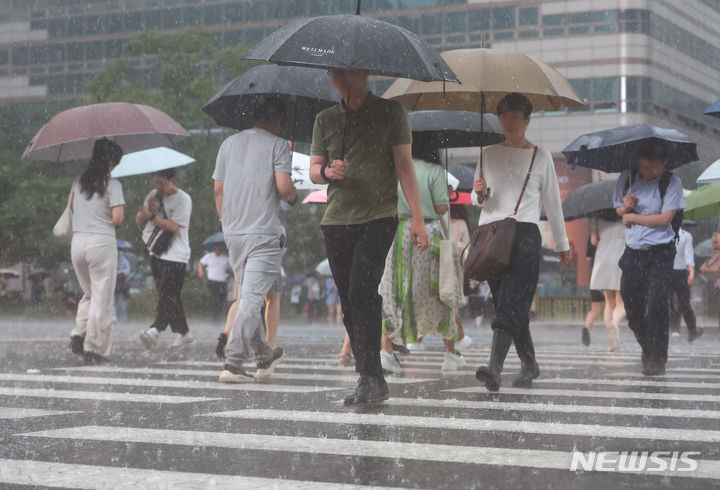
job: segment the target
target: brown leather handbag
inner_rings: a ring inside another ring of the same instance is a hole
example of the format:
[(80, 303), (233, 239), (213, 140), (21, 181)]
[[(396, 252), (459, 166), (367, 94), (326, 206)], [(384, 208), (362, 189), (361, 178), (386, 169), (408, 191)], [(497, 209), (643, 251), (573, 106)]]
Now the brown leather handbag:
[[(513, 217), (509, 217), (479, 226), (466, 248), (467, 254), (463, 253), (463, 267), (465, 277), (479, 281), (485, 281), (498, 278), (509, 266), (517, 227), (517, 220)], [(515, 206), (513, 216), (516, 215), (531, 174), (537, 152), (537, 145), (533, 152), (528, 172), (519, 197)], [(480, 163), (482, 171), (482, 158)]]

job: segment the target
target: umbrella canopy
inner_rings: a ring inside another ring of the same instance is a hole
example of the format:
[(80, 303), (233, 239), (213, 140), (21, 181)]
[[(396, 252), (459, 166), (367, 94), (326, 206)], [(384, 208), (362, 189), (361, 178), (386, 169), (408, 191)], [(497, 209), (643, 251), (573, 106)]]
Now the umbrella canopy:
[(275, 31), (261, 41), (246, 55), (245, 59), (265, 61), (283, 65), (292, 65), (310, 67), (367, 70), (372, 74), (428, 81), (435, 80), (457, 82), (456, 76), (439, 54), (412, 32), (383, 21), (359, 15), (359, 1), (357, 15), (336, 15), (308, 18), (289, 23)]
[(118, 250), (127, 251), (133, 250), (134, 246), (128, 241), (120, 239), (116, 240)]
[(716, 215), (720, 213), (720, 182), (703, 186), (692, 192), (686, 199), (686, 206), (684, 212), (684, 217), (690, 219), (699, 219)]
[(454, 163), (450, 163), (448, 166), (448, 172), (459, 181), (457, 185), (454, 189), (459, 192), (472, 192), (475, 174), (475, 168), (471, 166)]
[(709, 238), (697, 244), (694, 248), (694, 255), (703, 258), (712, 256), (713, 250), (713, 244), (714, 238)]
[(463, 110), (477, 112), (495, 112), (499, 101), (507, 94), (513, 92), (521, 93), (530, 99), (535, 110), (556, 110), (564, 107), (584, 105), (584, 100), (577, 93), (568, 80), (552, 67), (524, 53), (494, 49), (476, 48), (445, 51), (441, 56), (457, 76), (462, 84), (423, 83), (405, 79), (396, 80), (385, 93), (383, 97), (399, 101), (410, 110)]
[(111, 139), (118, 143), (126, 153), (134, 152), (160, 146), (173, 146), (182, 139), (191, 135), (182, 126), (162, 111), (146, 105), (120, 102), (87, 105), (67, 110), (56, 115), (40, 128), (23, 153), (22, 158), (28, 159), (54, 161), (58, 162), (91, 158), (94, 141), (103, 137)]
[(703, 114), (704, 114), (716, 117), (720, 117), (720, 99), (718, 99), (710, 106), (705, 110)]
[(11, 269), (3, 268), (5, 269), (0, 269), (0, 278), (6, 279), (15, 278), (19, 278), (20, 274), (16, 271)]
[(189, 156), (170, 148), (164, 147), (159, 147), (125, 154), (122, 158), (118, 166), (111, 172), (111, 176), (115, 178), (143, 174), (152, 173), (167, 169), (181, 167), (189, 164), (195, 162), (195, 159)]
[(34, 278), (42, 278), (46, 277), (50, 275), (50, 272), (44, 269), (36, 269), (29, 274), (29, 277)]
[(209, 100), (203, 109), (219, 125), (239, 130), (251, 128), (253, 123), (252, 116), (255, 108), (267, 98), (277, 98), (285, 107), (285, 117), (280, 136), (293, 141), (310, 142), (312, 138), (312, 132), (315, 116), (321, 111), (339, 102), (340, 97), (333, 87), (330, 79), (323, 70), (293, 66), (262, 65), (251, 68), (224, 87)]
[(216, 244), (220, 244), (225, 245), (224, 236), (222, 232), (218, 232), (206, 238), (203, 242), (203, 246), (211, 248)]
[(326, 185), (316, 184), (311, 181), (309, 173), (310, 165), (310, 156), (297, 152), (293, 152), (292, 157), (292, 180), (297, 190), (318, 190), (326, 188)]
[(317, 273), (324, 276), (331, 276), (332, 274), (329, 264), (329, 260), (325, 259), (316, 266), (315, 271)]
[(606, 210), (610, 210), (614, 211), (613, 197), (615, 189), (617, 185), (617, 179), (612, 180), (605, 180), (592, 183), (582, 186), (567, 195), (562, 205), (565, 221), (569, 221), (589, 216), (595, 213)]
[(638, 146), (644, 141), (654, 139), (665, 141), (669, 154), (667, 168), (671, 169), (698, 160), (696, 143), (686, 135), (674, 129), (661, 128), (644, 124), (636, 125), (622, 126), (611, 129), (583, 135), (576, 139), (562, 151), (570, 165), (577, 165), (607, 172), (620, 172), (635, 166)]
[(495, 144), (505, 140), (500, 128), (498, 118), (494, 115), (483, 115), (483, 121), (474, 113), (466, 111), (450, 111), (434, 110), (432, 111), (416, 111), (409, 114), (410, 122), (414, 140), (426, 142), (436, 148), (450, 148), (484, 146)]
[(716, 182), (720, 182), (720, 159), (709, 166), (698, 178), (696, 182), (699, 185), (704, 184), (708, 184)]
[(315, 191), (309, 193), (302, 202), (304, 204), (325, 204), (327, 201), (327, 188)]

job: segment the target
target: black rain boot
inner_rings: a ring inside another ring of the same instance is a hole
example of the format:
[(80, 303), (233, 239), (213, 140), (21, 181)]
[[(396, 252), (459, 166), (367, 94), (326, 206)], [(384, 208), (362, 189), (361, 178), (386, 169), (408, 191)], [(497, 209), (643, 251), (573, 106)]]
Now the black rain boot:
[(493, 329), (492, 349), (488, 366), (480, 366), (476, 372), (476, 378), (485, 383), (486, 388), (490, 391), (498, 391), (500, 386), (502, 369), (505, 358), (513, 341), (512, 335), (507, 331), (500, 329)]
[(530, 332), (529, 327), (525, 327), (514, 339), (515, 346), (518, 356), (521, 361), (521, 370), (519, 374), (512, 383), (513, 387), (526, 388), (531, 388), (534, 379), (538, 378), (540, 374), (539, 368), (535, 358), (534, 346)]

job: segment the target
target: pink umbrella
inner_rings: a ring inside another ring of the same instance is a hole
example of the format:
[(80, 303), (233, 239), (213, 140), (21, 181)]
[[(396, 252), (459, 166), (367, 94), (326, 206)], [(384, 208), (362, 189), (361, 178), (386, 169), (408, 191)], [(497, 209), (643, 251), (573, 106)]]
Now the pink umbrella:
[(121, 102), (88, 105), (67, 110), (56, 115), (37, 132), (22, 155), (23, 159), (45, 160), (57, 162), (90, 158), (95, 140), (106, 136), (118, 143), (126, 154), (161, 146), (174, 146), (180, 140), (191, 135), (181, 125), (162, 111), (146, 105)]
[(304, 204), (312, 203), (315, 204), (325, 204), (327, 201), (327, 188), (311, 192), (310, 192), (302, 202)]

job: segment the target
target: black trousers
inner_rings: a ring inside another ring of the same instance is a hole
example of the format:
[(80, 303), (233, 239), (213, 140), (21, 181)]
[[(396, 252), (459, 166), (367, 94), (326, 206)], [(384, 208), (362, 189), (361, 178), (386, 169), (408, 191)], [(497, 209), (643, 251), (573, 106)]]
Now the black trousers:
[(495, 317), (492, 322), (492, 328), (505, 330), (512, 334), (514, 338), (529, 331), (529, 313), (536, 290), (539, 277), (542, 239), (537, 225), (530, 223), (518, 222), (512, 251), (510, 264), (508, 268), (500, 278), (488, 281), (492, 294), (495, 311)]
[(208, 286), (211, 297), (211, 316), (213, 321), (217, 321), (223, 316), (226, 304), (227, 290), (227, 282), (213, 281), (208, 280)]
[(669, 325), (668, 305), (670, 297), (670, 285), (676, 251), (674, 241), (667, 244), (655, 246), (645, 250), (637, 250), (626, 247), (625, 251), (620, 259), (619, 264), (622, 271), (621, 292), (625, 306), (629, 326), (641, 347), (646, 361), (664, 365), (667, 360)]
[(396, 217), (380, 219), (357, 225), (322, 225), (330, 267), (340, 296), (344, 325), (350, 338), (352, 350), (356, 361), (356, 370), (360, 375), (383, 376), (380, 360), (380, 349), (382, 330), (382, 299), (378, 292), (378, 287), (383, 275), (386, 257), (394, 239), (398, 222)]
[(687, 283), (689, 275), (689, 270), (674, 270), (672, 271), (671, 282), (670, 306), (671, 308), (670, 323), (672, 330), (679, 330), (681, 317), (685, 320), (689, 332), (696, 332), (696, 319), (690, 303), (691, 286)]
[(184, 334), (189, 331), (181, 298), (181, 294), (186, 272), (186, 264), (163, 260), (151, 255), (151, 267), (159, 297), (156, 312), (155, 320), (152, 326), (162, 332), (169, 324), (173, 332)]

